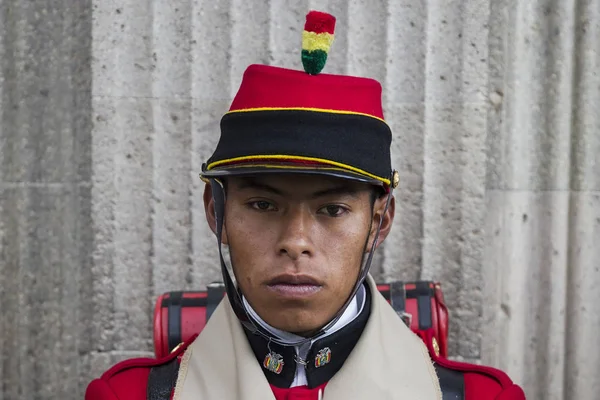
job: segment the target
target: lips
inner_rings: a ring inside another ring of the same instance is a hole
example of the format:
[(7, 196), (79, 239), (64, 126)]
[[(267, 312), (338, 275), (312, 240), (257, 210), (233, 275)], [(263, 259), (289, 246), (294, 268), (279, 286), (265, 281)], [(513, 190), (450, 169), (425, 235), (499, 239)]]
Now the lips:
[(272, 279), (267, 282), (267, 287), (281, 297), (292, 298), (304, 298), (315, 294), (321, 290), (323, 285), (318, 279), (307, 275), (283, 274)]
[(273, 285), (281, 284), (292, 285), (307, 285), (322, 286), (322, 283), (314, 277), (308, 275), (292, 274), (284, 274), (274, 277), (266, 283), (270, 286)]

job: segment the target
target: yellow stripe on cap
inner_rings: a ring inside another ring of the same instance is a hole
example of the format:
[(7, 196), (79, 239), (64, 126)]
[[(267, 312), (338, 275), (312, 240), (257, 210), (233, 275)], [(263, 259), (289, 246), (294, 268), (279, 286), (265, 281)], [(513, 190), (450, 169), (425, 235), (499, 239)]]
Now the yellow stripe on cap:
[(302, 170), (327, 171), (352, 172), (347, 169), (338, 167), (330, 166), (301, 165), (301, 164), (295, 166), (287, 164), (286, 165), (280, 164), (268, 164), (259, 162), (255, 163), (250, 162), (250, 163), (239, 164), (235, 164), (236, 168), (257, 168), (277, 169)]
[(376, 119), (382, 122), (388, 126), (387, 122), (383, 119), (371, 114), (350, 111), (330, 109), (315, 108), (305, 107), (257, 107), (259, 108), (254, 108), (238, 109), (229, 111), (225, 114), (230, 114), (248, 112), (273, 111), (303, 111), (320, 112), (333, 114), (346, 115), (355, 115), (368, 117)]
[[(216, 167), (231, 163), (238, 162), (258, 160), (288, 160), (292, 161), (295, 160), (316, 162), (341, 168), (341, 169), (354, 172), (380, 181), (389, 186), (391, 182), (390, 180), (373, 174), (358, 168), (345, 164), (330, 160), (319, 158), (288, 155), (253, 155), (251, 156), (244, 156), (221, 160), (213, 162), (207, 166), (207, 170), (210, 170)], [(270, 166), (273, 168), (283, 168), (286, 166)], [(300, 166), (297, 168), (311, 168), (311, 166)], [(260, 166), (265, 166), (264, 164)]]
[(334, 39), (334, 35), (326, 32), (320, 33), (311, 32), (307, 31), (303, 31), (302, 36), (302, 49), (308, 51), (322, 50), (327, 53), (329, 51)]

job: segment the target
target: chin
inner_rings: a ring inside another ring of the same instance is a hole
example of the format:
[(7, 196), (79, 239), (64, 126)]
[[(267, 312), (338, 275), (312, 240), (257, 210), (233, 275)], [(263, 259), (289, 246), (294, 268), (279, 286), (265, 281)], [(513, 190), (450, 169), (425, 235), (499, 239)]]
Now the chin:
[(324, 310), (324, 305), (322, 301), (318, 302), (305, 300), (299, 301), (284, 301), (270, 296), (261, 299), (255, 310), (258, 314), (266, 323), (275, 328), (283, 331), (297, 334), (317, 331), (331, 320), (333, 316), (329, 311)]
[(326, 321), (322, 323), (320, 318), (315, 318), (315, 314), (311, 314), (308, 319), (307, 316), (302, 314), (306, 314), (306, 312), (295, 314), (297, 313), (289, 312), (279, 318), (275, 318), (272, 324), (265, 319), (270, 325), (278, 329), (291, 333), (297, 334), (301, 336), (307, 336), (311, 333), (317, 331), (326, 324)]
[(308, 337), (310, 336), (319, 330), (320, 326), (312, 326), (314, 325), (308, 326), (306, 325), (302, 326), (295, 324), (297, 325), (287, 326), (283, 326), (279, 328), (278, 329), (294, 334), (298, 335), (299, 336)]

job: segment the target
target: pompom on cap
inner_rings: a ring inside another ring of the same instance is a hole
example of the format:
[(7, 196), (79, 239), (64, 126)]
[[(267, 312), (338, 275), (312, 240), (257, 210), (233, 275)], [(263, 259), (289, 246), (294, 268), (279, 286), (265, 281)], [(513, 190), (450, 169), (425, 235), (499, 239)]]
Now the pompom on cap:
[(307, 14), (302, 39), (302, 61), (305, 72), (311, 75), (316, 75), (320, 73), (325, 66), (330, 48), (333, 42), (336, 18), (332, 15), (327, 13), (316, 11), (311, 11)]

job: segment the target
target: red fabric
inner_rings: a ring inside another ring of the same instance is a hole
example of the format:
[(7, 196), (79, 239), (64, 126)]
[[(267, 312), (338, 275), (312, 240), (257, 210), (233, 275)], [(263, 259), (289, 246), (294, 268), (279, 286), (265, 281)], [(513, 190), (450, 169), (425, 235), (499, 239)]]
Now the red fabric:
[(251, 65), (245, 71), (241, 85), (230, 107), (230, 111), (259, 108), (313, 108), (361, 113), (384, 119), (381, 98), (382, 89), (380, 83), (372, 79), (348, 76), (324, 74), (312, 75), (300, 71), (265, 65)]
[(151, 368), (158, 365), (166, 364), (174, 359), (182, 356), (185, 350), (193, 341), (198, 335), (194, 335), (187, 341), (176, 351), (161, 359), (141, 358), (126, 360), (115, 365), (107, 371), (98, 379), (93, 380), (87, 387), (85, 395), (85, 400), (146, 400), (147, 383)]
[(435, 311), (436, 321), (433, 328), (436, 329), (436, 337), (439, 341), (440, 353), (441, 357), (447, 357), (448, 353), (448, 344), (449, 314), (444, 298), (440, 284), (436, 282), (434, 293), (435, 300), (432, 298), (432, 306)]
[[(448, 351), (447, 341), (448, 333), (448, 312), (443, 295), (440, 283), (435, 282), (431, 282), (427, 285), (434, 293), (430, 300), (431, 308), (432, 328), (429, 329), (431, 335), (437, 339), (441, 357), (447, 357)], [(411, 298), (407, 297), (405, 300), (405, 311), (412, 316), (410, 327), (412, 331), (417, 333), (422, 337), (420, 326), (418, 307), (418, 302), (417, 298)], [(416, 284), (411, 282), (407, 282), (404, 287), (407, 291), (416, 289)], [(381, 284), (377, 285), (379, 291), (389, 291), (391, 285)]]
[(306, 386), (300, 386), (292, 388), (278, 388), (272, 385), (271, 384), (271, 388), (275, 396), (276, 400), (318, 400), (318, 396), (319, 390), (324, 390), (326, 383), (317, 387), (310, 389)]
[(490, 367), (480, 365), (458, 362), (449, 360), (443, 357), (437, 356), (432, 345), (433, 332), (431, 331), (419, 332), (418, 334), (425, 343), (434, 362), (443, 367), (463, 373), (465, 386), (465, 400), (526, 400), (524, 393), (520, 387), (514, 384), (507, 374), (500, 370)]
[(306, 31), (317, 33), (317, 34), (326, 32), (327, 33), (334, 34), (335, 24), (336, 20), (334, 16), (330, 14), (317, 11), (310, 11), (306, 17), (306, 21), (304, 29)]
[[(157, 297), (154, 309), (153, 337), (155, 357), (159, 359), (169, 355), (168, 330), (168, 309), (162, 307), (163, 300), (168, 299), (171, 293), (165, 293)], [(181, 312), (181, 341), (186, 342), (192, 337), (200, 333), (203, 329), (206, 323), (206, 307), (182, 307)], [(188, 291), (183, 293), (183, 299), (191, 299), (195, 298), (200, 299), (207, 297), (207, 291), (197, 292)]]
[(465, 381), (465, 400), (526, 400), (523, 390), (518, 386), (511, 383), (505, 386), (502, 385), (489, 376), (483, 374), (473, 373), (465, 373), (464, 377)]
[(497, 396), (495, 400), (526, 400), (525, 394), (521, 387), (520, 387), (516, 385), (512, 385), (504, 390)]
[(104, 375), (99, 379), (94, 380), (87, 388), (85, 396), (85, 400), (114, 400), (118, 399), (139, 400), (146, 400), (146, 389), (151, 366), (147, 365), (128, 368), (120, 363), (115, 366), (119, 370), (115, 370), (113, 375), (108, 376)]
[(492, 379), (488, 376), (476, 373), (464, 373), (465, 400), (473, 399), (482, 400), (492, 400), (496, 399), (497, 395), (503, 391), (502, 387), (498, 381)]
[(162, 311), (162, 299), (168, 295), (164, 294), (159, 296), (155, 303), (153, 315), (153, 334), (154, 352), (157, 358), (162, 358), (162, 356), (169, 353), (168, 348), (168, 343), (162, 340), (167, 337), (167, 332), (168, 332), (165, 321), (166, 320), (165, 316)]
[(99, 379), (94, 379), (88, 386), (86, 390), (85, 396), (85, 400), (116, 400), (120, 399), (114, 392), (106, 381)]

